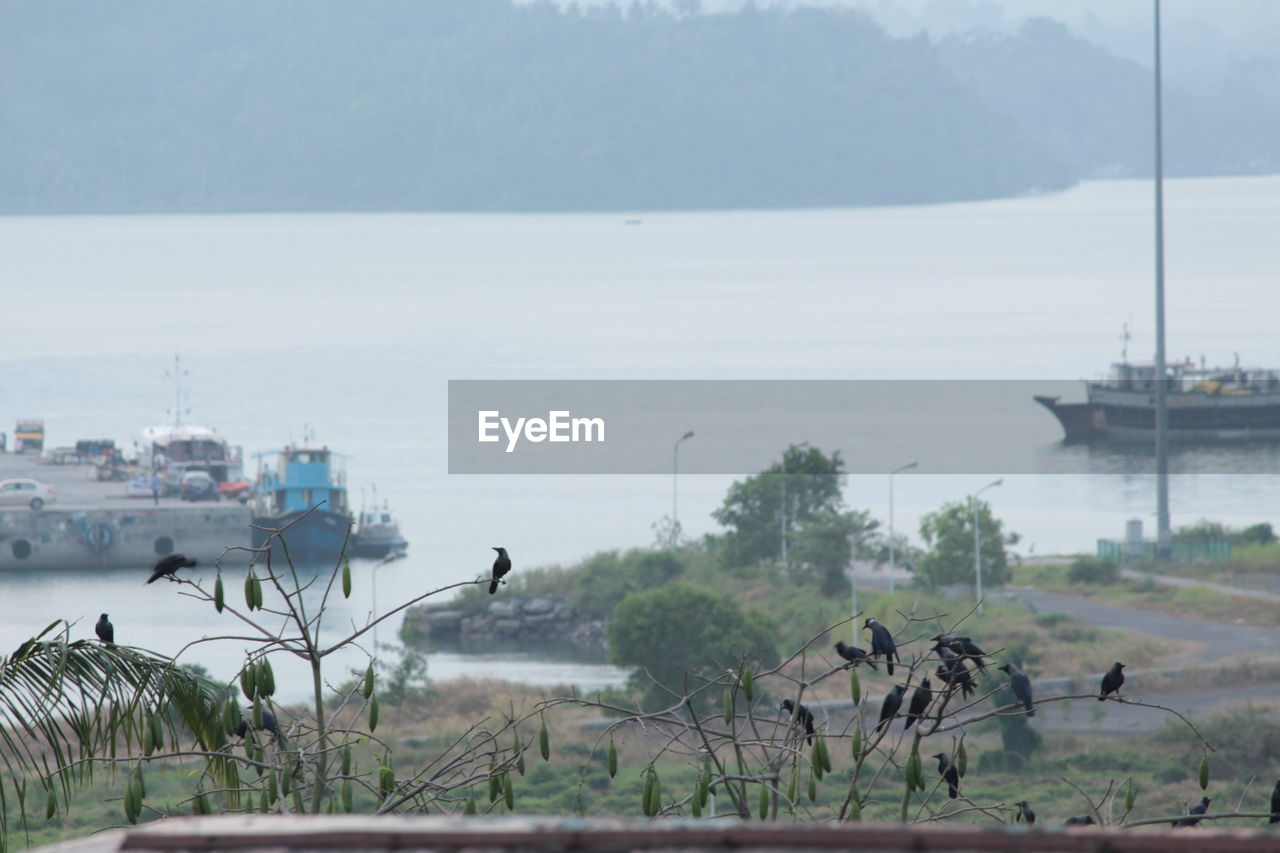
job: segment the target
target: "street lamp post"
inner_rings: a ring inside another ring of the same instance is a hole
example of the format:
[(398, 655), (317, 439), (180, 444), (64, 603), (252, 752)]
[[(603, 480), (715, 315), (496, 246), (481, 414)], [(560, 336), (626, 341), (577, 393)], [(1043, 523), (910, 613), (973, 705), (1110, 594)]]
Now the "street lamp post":
[(1002, 478), (988, 484), (980, 489), (970, 497), (973, 516), (974, 532), (974, 559), (976, 583), (976, 597), (979, 615), (983, 614), (983, 600), (981, 562), (981, 540), (977, 498), (983, 491), (1002, 485)]
[(673, 550), (678, 543), (679, 534), (678, 511), (678, 449), (682, 442), (693, 437), (695, 432), (689, 430), (673, 444), (673, 500), (671, 546)]
[(784, 451), (782, 458), (782, 493), (780, 517), (781, 561), (784, 567), (787, 565), (787, 550), (788, 510), (787, 481), (788, 477), (786, 468), (787, 462), (786, 453), (793, 449), (798, 450), (808, 447), (809, 443), (807, 440), (797, 445), (793, 445)]
[(895, 590), (895, 578), (896, 566), (894, 532), (894, 502), (893, 477), (897, 474), (917, 467), (918, 462), (914, 461), (896, 469), (889, 474), (889, 548), (890, 560), (889, 589), (892, 594)]

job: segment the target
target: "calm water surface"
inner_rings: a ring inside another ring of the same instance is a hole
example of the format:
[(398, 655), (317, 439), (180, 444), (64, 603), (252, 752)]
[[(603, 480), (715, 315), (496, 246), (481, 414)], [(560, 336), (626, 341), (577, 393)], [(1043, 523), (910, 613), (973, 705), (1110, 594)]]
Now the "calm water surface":
[[(571, 562), (597, 549), (646, 545), (672, 501), (670, 477), (449, 477), (443, 420), (448, 379), (551, 378), (1074, 379), (1094, 377), (1119, 356), (1121, 324), (1131, 324), (1130, 356), (1148, 358), (1152, 344), (1152, 201), (1148, 183), (1096, 182), (1047, 197), (913, 208), (643, 215), (642, 226), (625, 226), (623, 216), (277, 215), (0, 218), (0, 295), (6, 346), (0, 358), (0, 428), (10, 433), (16, 417), (44, 417), (52, 444), (105, 435), (130, 442), (143, 427), (171, 418), (173, 387), (166, 374), (176, 350), (185, 358), (190, 422), (212, 424), (249, 453), (275, 448), (311, 429), (319, 441), (346, 454), (354, 505), (375, 488), (399, 513), (411, 556), (376, 570), (378, 609), (486, 570), (495, 544), (508, 547), (518, 567)], [(1166, 186), (1169, 355), (1280, 365), (1273, 318), (1280, 314), (1280, 177), (1169, 181)], [(1042, 454), (1052, 475), (1007, 475), (1003, 487), (984, 493), (1029, 553), (1089, 550), (1098, 536), (1119, 536), (1130, 516), (1153, 523), (1154, 483), (1123, 458), (1058, 445), (1058, 424), (1027, 400), (1030, 423), (1022, 450)], [(125, 573), (1, 577), (0, 646), (10, 647), (59, 616), (79, 621), (76, 631), (88, 634), (99, 611), (111, 612), (119, 639), (174, 654), (191, 640), (227, 630), (210, 609)], [(1280, 494), (1275, 453), (1256, 450), (1179, 456), (1172, 496), (1175, 525), (1207, 516), (1236, 524), (1268, 520)], [(895, 479), (895, 528), (914, 534), (921, 514), (963, 497), (1001, 474), (932, 476), (923, 471)], [(541, 672), (522, 661), (435, 656), (431, 674), (503, 675), (543, 683), (576, 679), (597, 686), (617, 677), (611, 670)], [(717, 530), (709, 516), (734, 477), (681, 476), (680, 519), (692, 535)], [(375, 572), (362, 563), (355, 596), (331, 611), (329, 637), (364, 621), (373, 610)], [(887, 517), (887, 479), (855, 475), (848, 482), (847, 503)], [(243, 643), (200, 644), (183, 655), (228, 678), (243, 656)], [(302, 667), (276, 666), (283, 690), (300, 692), (307, 681)], [(697, 437), (681, 446), (682, 461), (698, 454)]]

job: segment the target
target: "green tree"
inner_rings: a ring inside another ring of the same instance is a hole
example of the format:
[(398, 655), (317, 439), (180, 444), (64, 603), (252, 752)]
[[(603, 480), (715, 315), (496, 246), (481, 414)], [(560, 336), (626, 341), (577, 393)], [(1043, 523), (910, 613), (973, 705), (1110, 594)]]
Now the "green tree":
[(844, 463), (838, 450), (828, 456), (819, 449), (790, 445), (783, 454), (783, 459), (764, 471), (732, 484), (721, 506), (711, 514), (716, 521), (729, 530), (725, 537), (725, 560), (731, 565), (740, 566), (783, 559), (783, 536), (786, 532), (786, 567), (799, 569), (799, 575), (819, 578), (827, 591), (835, 592), (843, 585), (842, 574), (857, 549), (869, 547), (871, 534), (878, 524), (865, 513), (846, 512), (843, 505)]
[(735, 668), (744, 657), (756, 667), (774, 666), (778, 661), (776, 625), (770, 617), (755, 611), (744, 612), (737, 603), (714, 592), (684, 583), (674, 583), (652, 591), (629, 595), (617, 607), (607, 629), (611, 661), (619, 665), (638, 667), (632, 683), (645, 691), (644, 704), (650, 708), (670, 703), (670, 696), (662, 687), (681, 695), (690, 690), (728, 668)]
[[(919, 563), (917, 575), (924, 584), (931, 587), (975, 583), (974, 560), (974, 508), (970, 502), (945, 504), (941, 509), (922, 518), (920, 532), (927, 551)], [(1004, 534), (1002, 522), (993, 516), (987, 502), (977, 501), (977, 513), (980, 535), (983, 584), (994, 586), (1006, 584), (1011, 576), (1006, 548), (1019, 540), (1016, 533)]]

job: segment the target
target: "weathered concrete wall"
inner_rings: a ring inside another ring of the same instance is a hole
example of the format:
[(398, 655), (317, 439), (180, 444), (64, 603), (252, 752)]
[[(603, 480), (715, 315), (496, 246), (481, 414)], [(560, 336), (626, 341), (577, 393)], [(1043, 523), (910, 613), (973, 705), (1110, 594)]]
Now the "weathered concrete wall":
[(229, 545), (249, 545), (250, 513), (246, 506), (227, 504), (186, 504), (158, 507), (151, 505), (118, 508), (62, 509), (47, 507), (37, 512), (26, 508), (0, 510), (0, 570), (32, 571), (49, 569), (149, 567), (163, 554), (178, 552), (205, 562), (212, 562)]

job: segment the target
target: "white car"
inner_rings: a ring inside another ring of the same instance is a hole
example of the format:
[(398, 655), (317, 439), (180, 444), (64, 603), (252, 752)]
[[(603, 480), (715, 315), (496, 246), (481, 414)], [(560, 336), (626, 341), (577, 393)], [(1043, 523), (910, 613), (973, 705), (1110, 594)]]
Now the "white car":
[(33, 479), (7, 479), (0, 482), (0, 505), (8, 506), (15, 505), (28, 505), (34, 510), (39, 510), (46, 504), (55, 503), (55, 493), (53, 487)]

